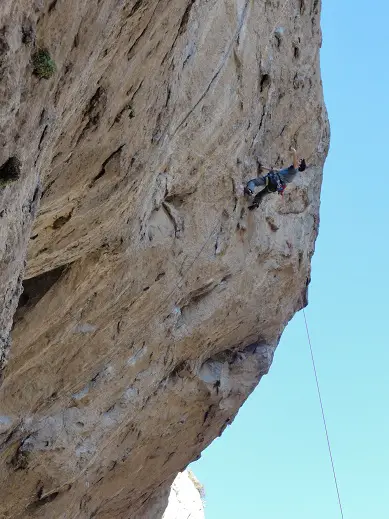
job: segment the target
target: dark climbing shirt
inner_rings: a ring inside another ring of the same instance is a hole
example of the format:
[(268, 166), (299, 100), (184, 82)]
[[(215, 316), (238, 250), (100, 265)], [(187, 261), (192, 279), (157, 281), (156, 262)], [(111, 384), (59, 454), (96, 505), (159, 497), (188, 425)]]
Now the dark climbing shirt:
[(298, 172), (297, 168), (296, 170), (292, 164), (289, 168), (287, 168), (283, 169), (278, 172), (281, 178), (285, 184), (291, 183)]

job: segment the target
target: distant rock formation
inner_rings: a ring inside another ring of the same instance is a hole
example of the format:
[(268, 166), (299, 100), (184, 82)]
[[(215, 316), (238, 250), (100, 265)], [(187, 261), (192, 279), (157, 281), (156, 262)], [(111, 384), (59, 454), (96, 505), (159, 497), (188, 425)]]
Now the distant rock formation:
[(204, 519), (204, 505), (202, 497), (203, 491), (202, 486), (190, 471), (179, 472), (172, 485), (169, 497), (168, 505), (161, 519)]

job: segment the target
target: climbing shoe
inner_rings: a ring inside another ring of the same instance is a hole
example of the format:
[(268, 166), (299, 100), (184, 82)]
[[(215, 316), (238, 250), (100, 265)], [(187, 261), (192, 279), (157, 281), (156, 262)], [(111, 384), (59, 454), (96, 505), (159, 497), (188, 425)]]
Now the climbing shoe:
[(258, 208), (259, 207), (259, 203), (255, 203), (251, 205), (247, 208), (251, 211)]

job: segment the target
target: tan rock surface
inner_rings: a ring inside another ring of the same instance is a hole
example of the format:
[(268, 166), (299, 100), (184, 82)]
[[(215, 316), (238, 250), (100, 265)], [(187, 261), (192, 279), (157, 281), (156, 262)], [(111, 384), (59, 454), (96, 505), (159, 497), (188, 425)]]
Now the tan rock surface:
[[(27, 242), (30, 237), (24, 285), (0, 390), (0, 518), (107, 518), (161, 517), (173, 478), (231, 422), (245, 399), (268, 370), (281, 333), (291, 317), (304, 304), (317, 231), (322, 168), (328, 148), (329, 132), (320, 79), (319, 52), (320, 40), (320, 1), (120, 0), (3, 0), (0, 7), (0, 102), (1, 140), (0, 166), (15, 155), (21, 162), (21, 179), (0, 189), (0, 289), (5, 303), (0, 315), (2, 346), (7, 345), (12, 315), (17, 304)], [(307, 158), (311, 168), (288, 187), (284, 197), (270, 196), (256, 212), (247, 214), (246, 203), (235, 188), (255, 174), (255, 157), (273, 165), (288, 164), (291, 143)], [(58, 70), (49, 80), (35, 77), (31, 57), (37, 46), (49, 50)], [(41, 188), (42, 195), (38, 214), (31, 232)]]

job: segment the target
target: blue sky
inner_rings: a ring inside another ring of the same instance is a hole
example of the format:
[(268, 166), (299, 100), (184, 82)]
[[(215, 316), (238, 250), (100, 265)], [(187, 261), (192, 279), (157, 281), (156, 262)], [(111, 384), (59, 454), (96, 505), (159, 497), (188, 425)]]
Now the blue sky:
[[(325, 167), (321, 211), (321, 226), (314, 259), (307, 313), (327, 418), (343, 505), (345, 519), (389, 519), (389, 365), (388, 312), (389, 274), (388, 270), (389, 172), (387, 165), (389, 105), (389, 40), (388, 35), (389, 3), (385, 0), (370, 2), (359, 0), (323, 0), (322, 25), (324, 41), (321, 56), (323, 83), (332, 132), (330, 153)], [(204, 452), (201, 459), (191, 466), (206, 488), (206, 519), (340, 519), (304, 325), (301, 311), (287, 327), (276, 354), (272, 369), (243, 407), (233, 425)]]

